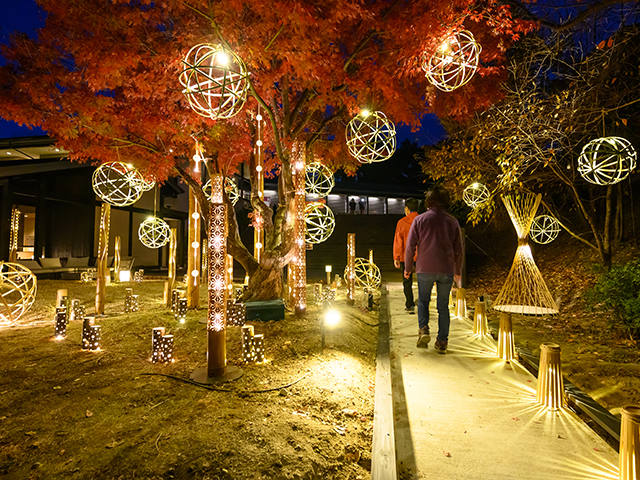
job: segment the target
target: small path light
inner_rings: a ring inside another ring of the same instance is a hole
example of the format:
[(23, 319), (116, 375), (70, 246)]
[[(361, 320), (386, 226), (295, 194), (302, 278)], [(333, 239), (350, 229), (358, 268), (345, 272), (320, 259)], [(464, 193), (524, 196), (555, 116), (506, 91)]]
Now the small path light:
[(67, 319), (67, 308), (63, 306), (58, 306), (60, 307), (56, 307), (56, 314), (55, 335), (55, 339), (60, 340), (64, 339), (66, 337)]
[(325, 301), (322, 309), (320, 318), (321, 326), (321, 345), (323, 349), (325, 345), (326, 330), (335, 328), (339, 324), (341, 320), (341, 315), (339, 311), (334, 307), (333, 303), (329, 301)]
[(479, 297), (478, 301), (476, 301), (475, 306), (474, 317), (473, 332), (475, 335), (484, 336), (488, 334), (488, 326), (486, 312), (486, 308), (485, 303), (483, 297)]
[(498, 357), (509, 363), (515, 358), (515, 346), (512, 325), (512, 318), (510, 313), (501, 313), (500, 318), (498, 344)]
[(561, 365), (561, 350), (559, 344), (549, 343), (543, 343), (540, 347), (541, 352), (539, 368), (537, 395), (537, 402), (541, 405), (553, 410), (557, 410), (564, 406), (565, 402), (564, 395), (564, 389)]
[(466, 294), (466, 289), (462, 288), (457, 288), (456, 290), (455, 311), (455, 315), (460, 318), (467, 318)]
[(622, 408), (622, 419), (620, 435), (619, 464), (619, 480), (636, 480), (640, 471), (640, 405), (630, 405)]

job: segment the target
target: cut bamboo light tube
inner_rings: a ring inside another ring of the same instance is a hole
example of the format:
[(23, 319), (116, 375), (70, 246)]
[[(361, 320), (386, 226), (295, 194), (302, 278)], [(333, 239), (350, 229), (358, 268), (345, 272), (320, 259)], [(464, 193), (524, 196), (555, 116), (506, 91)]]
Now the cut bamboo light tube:
[(476, 335), (484, 336), (488, 334), (488, 327), (486, 314), (486, 310), (484, 301), (478, 300), (475, 304), (473, 331), (473, 333)]
[(498, 344), (498, 357), (504, 360), (508, 363), (515, 358), (515, 346), (512, 325), (512, 318), (510, 313), (500, 313), (500, 320)]
[(462, 318), (467, 318), (466, 293), (466, 289), (462, 288), (456, 288), (455, 312), (455, 316)]
[(619, 480), (637, 480), (640, 473), (640, 406), (636, 405), (630, 405), (622, 408), (619, 457)]
[(201, 237), (199, 205), (193, 191), (189, 188), (189, 223), (188, 242), (189, 246), (188, 251), (188, 261), (187, 270), (188, 274), (187, 283), (187, 292), (188, 308), (197, 309), (199, 305), (200, 275), (200, 253), (201, 249), (200, 238)]
[(355, 281), (356, 277), (355, 270), (355, 233), (347, 233), (347, 280), (346, 278), (347, 285), (347, 305), (353, 305), (355, 301)]
[[(261, 155), (262, 151), (262, 126), (263, 118), (261, 114), (261, 107), (258, 105), (258, 112), (256, 116), (257, 126), (257, 138), (254, 151), (255, 153), (255, 177), (257, 189), (255, 193), (258, 197), (260, 202), (264, 202), (264, 174)], [(260, 263), (264, 246), (264, 220), (262, 217), (262, 213), (258, 208), (254, 212), (253, 224), (254, 226), (254, 256), (257, 262)]]
[(564, 406), (564, 389), (561, 364), (561, 350), (559, 344), (549, 343), (543, 343), (540, 347), (541, 352), (539, 369), (537, 393), (537, 403), (553, 410), (556, 410)]
[(114, 281), (117, 282), (119, 281), (119, 277), (121, 262), (121, 237), (116, 235), (114, 246)]
[(107, 275), (110, 275), (107, 263), (110, 223), (110, 205), (102, 202), (101, 211), (99, 233), (99, 240), (97, 264), (97, 279), (96, 286), (95, 309), (97, 315), (104, 314), (106, 291)]

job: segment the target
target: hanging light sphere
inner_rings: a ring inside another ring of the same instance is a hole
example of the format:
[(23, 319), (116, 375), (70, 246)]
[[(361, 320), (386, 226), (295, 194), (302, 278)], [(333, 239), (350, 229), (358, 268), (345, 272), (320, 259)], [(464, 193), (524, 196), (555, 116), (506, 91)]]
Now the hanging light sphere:
[(34, 303), (37, 289), (37, 283), (36, 276), (27, 268), (20, 264), (14, 263), (0, 262), (0, 325), (10, 325), (19, 319)]
[(94, 192), (105, 202), (113, 206), (126, 206), (131, 205), (137, 201), (142, 196), (143, 190), (141, 184), (144, 180), (135, 167), (119, 162), (111, 162), (100, 165), (94, 172), (92, 178), (92, 184)]
[(463, 194), (463, 200), (465, 204), (472, 208), (475, 208), (483, 204), (489, 200), (490, 196), (490, 192), (487, 187), (482, 184), (476, 182), (470, 185), (464, 189)]
[[(381, 284), (381, 274), (379, 268), (375, 263), (371, 263), (368, 259), (357, 257), (355, 260), (355, 277), (356, 285), (363, 288), (371, 290), (379, 288)], [(345, 282), (348, 282), (348, 265), (344, 272), (344, 276)]]
[(379, 111), (371, 112), (367, 111), (363, 111), (349, 122), (346, 128), (346, 137), (348, 150), (352, 156), (362, 163), (367, 163), (380, 162), (386, 160), (392, 156), (396, 148), (396, 136), (395, 125), (386, 116), (383, 112)]
[(318, 244), (326, 241), (333, 232), (335, 227), (335, 219), (332, 210), (325, 204), (321, 202), (311, 202), (306, 204), (305, 209), (305, 215), (306, 233), (305, 237), (306, 243), (313, 244)]
[[(224, 187), (227, 194), (232, 204), (235, 205), (238, 201), (240, 197), (239, 192), (237, 185), (234, 180), (229, 177), (225, 177), (224, 182)], [(211, 180), (209, 179), (202, 188), (203, 192), (208, 200), (211, 202), (212, 201), (211, 194)]]
[(540, 244), (547, 244), (556, 239), (560, 231), (560, 224), (554, 217), (547, 215), (541, 215), (534, 218), (530, 231), (530, 236), (533, 241)]
[(192, 109), (200, 115), (215, 119), (225, 119), (235, 116), (242, 108), (247, 98), (249, 74), (243, 61), (234, 53), (225, 49), (222, 45), (201, 44), (193, 47), (187, 54), (183, 62), (185, 69), (180, 73), (179, 80), (184, 88), (183, 92), (187, 98)]
[(326, 197), (331, 191), (335, 184), (334, 176), (328, 167), (318, 162), (307, 164), (305, 171), (306, 180), (305, 183), (305, 193), (308, 195), (318, 197)]
[(475, 40), (473, 34), (466, 30), (462, 30), (444, 41), (430, 58), (424, 61), (422, 67), (426, 74), (427, 79), (440, 90), (450, 92), (464, 85), (471, 80), (478, 67), (481, 47)]
[(143, 245), (149, 248), (159, 248), (167, 244), (170, 240), (171, 232), (169, 225), (163, 220), (156, 217), (150, 217), (140, 224), (138, 232), (139, 239)]
[(598, 185), (613, 185), (625, 179), (636, 166), (636, 152), (630, 142), (624, 138), (618, 137), (603, 137), (591, 141), (584, 146), (578, 159), (578, 170), (584, 179), (591, 183)]

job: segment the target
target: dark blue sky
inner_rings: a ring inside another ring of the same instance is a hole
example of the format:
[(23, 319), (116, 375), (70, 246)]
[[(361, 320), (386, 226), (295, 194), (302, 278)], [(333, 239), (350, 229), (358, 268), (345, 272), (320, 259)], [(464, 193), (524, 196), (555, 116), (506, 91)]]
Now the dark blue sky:
[[(33, 36), (38, 28), (44, 24), (34, 0), (0, 0), (0, 43), (6, 44), (11, 33), (18, 31)], [(406, 139), (421, 145), (436, 143), (443, 138), (446, 132), (435, 115), (426, 115), (423, 119), (424, 126), (420, 131), (412, 133), (410, 127), (403, 125), (397, 125), (398, 144)], [(0, 138), (7, 138), (25, 136), (41, 135), (45, 133), (39, 128), (31, 129), (0, 118)], [(0, 66), (6, 62), (0, 55)]]

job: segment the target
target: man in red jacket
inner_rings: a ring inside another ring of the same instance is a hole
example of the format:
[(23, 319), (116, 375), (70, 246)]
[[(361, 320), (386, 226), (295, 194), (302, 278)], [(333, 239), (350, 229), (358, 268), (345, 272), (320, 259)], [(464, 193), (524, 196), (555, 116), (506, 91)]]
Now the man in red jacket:
[(418, 285), (418, 310), (419, 330), (418, 347), (426, 348), (430, 340), (429, 329), (429, 305), (432, 287), (436, 283), (438, 322), (438, 333), (435, 344), (435, 350), (443, 355), (447, 351), (450, 320), (448, 304), (449, 296), (454, 280), (460, 288), (463, 255), (461, 230), (457, 220), (446, 211), (450, 204), (450, 196), (447, 190), (442, 187), (436, 187), (427, 193), (425, 200), (427, 211), (416, 218), (411, 226), (407, 240), (405, 255), (404, 277), (409, 279), (414, 268), (414, 256), (417, 248), (418, 253), (415, 263)]
[[(414, 198), (409, 198), (405, 200), (405, 216), (398, 221), (395, 232), (393, 248), (394, 268), (402, 268), (404, 272), (405, 251), (407, 238), (410, 228), (414, 220), (418, 216), (417, 212), (419, 205), (419, 201)], [(410, 273), (409, 278), (403, 278), (403, 286), (405, 298), (405, 311), (414, 314), (415, 305), (412, 287), (412, 276)]]

